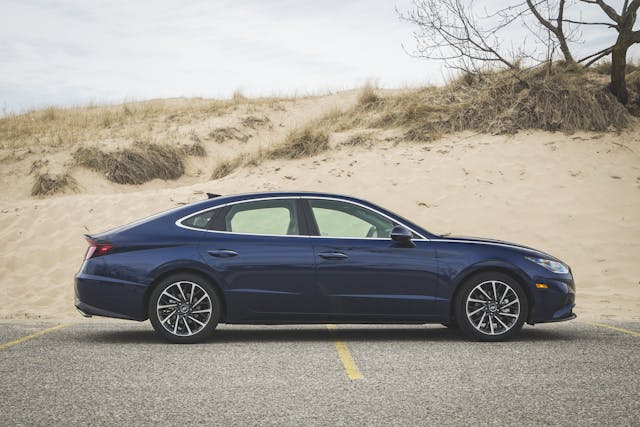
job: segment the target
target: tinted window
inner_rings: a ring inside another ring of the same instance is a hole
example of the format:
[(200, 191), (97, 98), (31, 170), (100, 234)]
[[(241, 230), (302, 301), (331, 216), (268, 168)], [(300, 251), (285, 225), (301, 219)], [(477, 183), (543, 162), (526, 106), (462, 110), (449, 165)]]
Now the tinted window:
[(295, 200), (291, 199), (283, 200), (268, 200), (235, 204), (230, 206), (225, 217), (224, 225), (225, 231), (248, 234), (292, 235), (300, 235), (300, 230)]
[(387, 218), (370, 210), (350, 203), (330, 200), (312, 199), (309, 202), (321, 236), (336, 237), (375, 238), (389, 238), (392, 229), (395, 223)]
[(189, 227), (201, 229), (207, 229), (209, 224), (216, 212), (216, 210), (212, 210), (192, 216), (182, 221), (182, 225)]

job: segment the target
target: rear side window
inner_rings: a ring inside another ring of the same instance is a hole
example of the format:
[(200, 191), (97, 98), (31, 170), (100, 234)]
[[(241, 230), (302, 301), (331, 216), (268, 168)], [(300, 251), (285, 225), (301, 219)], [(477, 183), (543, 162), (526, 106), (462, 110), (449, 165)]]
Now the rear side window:
[(207, 229), (215, 214), (217, 210), (209, 210), (209, 211), (194, 215), (182, 221), (181, 224), (187, 227), (195, 228), (200, 229)]
[(247, 234), (292, 235), (300, 235), (300, 230), (298, 219), (298, 214), (295, 200), (285, 199), (283, 200), (268, 200), (236, 204), (229, 207), (225, 217), (224, 225), (225, 229), (223, 231)]

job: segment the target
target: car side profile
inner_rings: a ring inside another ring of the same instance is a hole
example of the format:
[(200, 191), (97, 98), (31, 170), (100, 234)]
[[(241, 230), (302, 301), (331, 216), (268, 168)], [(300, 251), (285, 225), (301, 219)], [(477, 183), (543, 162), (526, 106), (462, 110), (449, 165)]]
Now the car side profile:
[(75, 282), (76, 308), (83, 314), (143, 321), (149, 319), (157, 333), (174, 343), (198, 343), (212, 334), (218, 324), (437, 323), (459, 328), (470, 338), (487, 341), (509, 340), (524, 325), (574, 319), (575, 286), (570, 268), (556, 257), (521, 245), (486, 239), (439, 236), (371, 202), (341, 195), (305, 192), (280, 192), (224, 196), (211, 195), (207, 198), (101, 234), (86, 236), (90, 246)]

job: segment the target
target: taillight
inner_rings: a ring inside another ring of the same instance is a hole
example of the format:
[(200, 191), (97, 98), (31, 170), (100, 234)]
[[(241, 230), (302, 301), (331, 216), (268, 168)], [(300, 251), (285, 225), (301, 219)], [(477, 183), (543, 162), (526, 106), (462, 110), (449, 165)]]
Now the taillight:
[(90, 246), (89, 247), (86, 254), (85, 260), (98, 257), (106, 254), (110, 252), (113, 247), (111, 243), (99, 242), (91, 238), (87, 237), (86, 238)]

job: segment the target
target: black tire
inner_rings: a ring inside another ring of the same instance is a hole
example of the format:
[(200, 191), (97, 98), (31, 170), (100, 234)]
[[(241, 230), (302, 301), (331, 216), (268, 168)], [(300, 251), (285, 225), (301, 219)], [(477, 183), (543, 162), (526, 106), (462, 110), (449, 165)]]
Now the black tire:
[[(510, 339), (520, 331), (527, 317), (529, 308), (527, 296), (521, 284), (508, 275), (498, 272), (484, 272), (473, 276), (465, 281), (457, 294), (454, 304), (456, 322), (464, 334), (470, 338), (480, 341), (505, 341)], [(467, 300), (472, 292), (474, 299), (482, 293), (476, 288), (481, 285), (485, 288), (490, 287), (487, 291), (489, 298), (480, 297), (487, 300), (486, 304), (472, 302), (468, 304), (475, 304), (469, 313), (480, 310), (478, 314), (467, 316)], [(502, 285), (507, 285), (513, 292), (508, 292), (512, 301), (505, 297), (506, 303), (500, 305), (500, 296), (507, 288)], [(492, 282), (496, 282), (497, 292), (492, 292)], [(512, 297), (514, 292), (517, 296), (517, 301)], [(516, 307), (518, 307), (517, 313), (513, 313)], [(471, 316), (477, 324), (472, 323)], [(510, 307), (500, 308), (508, 304)], [(492, 294), (498, 293), (497, 298)], [(497, 306), (491, 302), (498, 302)], [(508, 328), (504, 327), (505, 323)]]
[(459, 326), (454, 319), (449, 322), (447, 323), (441, 323), (441, 325), (452, 330), (459, 330)]
[[(149, 319), (155, 331), (167, 340), (173, 343), (188, 344), (201, 342), (211, 336), (217, 326), (220, 316), (221, 299), (213, 286), (201, 276), (189, 273), (179, 273), (165, 278), (154, 288), (149, 299), (148, 308)], [(175, 308), (158, 308), (159, 305), (165, 307), (175, 302)], [(180, 287), (185, 297), (181, 297)], [(198, 305), (194, 304), (203, 299)]]

